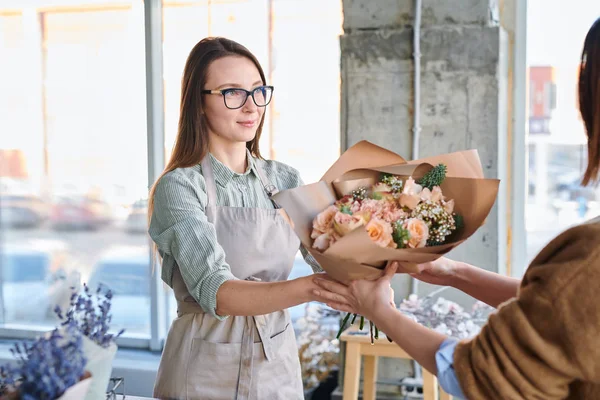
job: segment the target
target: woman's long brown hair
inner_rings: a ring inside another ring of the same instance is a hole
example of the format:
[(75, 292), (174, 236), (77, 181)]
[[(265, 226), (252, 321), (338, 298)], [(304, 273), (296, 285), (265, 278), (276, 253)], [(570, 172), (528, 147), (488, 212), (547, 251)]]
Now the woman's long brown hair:
[(579, 105), (580, 111), (585, 127), (588, 139), (588, 164), (582, 180), (582, 185), (585, 186), (592, 183), (597, 183), (600, 177), (600, 83), (600, 18), (595, 21), (590, 29), (586, 37), (581, 57), (579, 84)]

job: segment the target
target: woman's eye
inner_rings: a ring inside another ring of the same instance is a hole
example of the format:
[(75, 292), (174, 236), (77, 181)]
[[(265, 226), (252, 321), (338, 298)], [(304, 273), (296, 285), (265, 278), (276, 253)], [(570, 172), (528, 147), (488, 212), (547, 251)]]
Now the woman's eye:
[(227, 90), (224, 95), (231, 98), (234, 97), (239, 97), (241, 96), (243, 92), (239, 90)]

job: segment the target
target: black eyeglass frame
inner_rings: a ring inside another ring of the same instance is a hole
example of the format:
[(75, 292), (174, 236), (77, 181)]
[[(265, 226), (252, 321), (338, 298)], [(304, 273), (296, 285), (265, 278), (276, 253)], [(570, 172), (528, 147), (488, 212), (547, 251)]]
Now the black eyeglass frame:
[[(237, 109), (241, 108), (246, 104), (248, 97), (252, 97), (253, 101), (257, 107), (266, 107), (271, 101), (274, 90), (273, 86), (266, 85), (262, 85), (255, 88), (251, 91), (246, 90), (241, 88), (227, 88), (219, 90), (202, 90), (201, 93), (204, 94), (219, 94), (223, 96), (223, 100), (225, 105), (228, 109)], [(225, 96), (227, 92), (233, 91), (233, 90), (246, 92), (246, 97), (242, 104), (238, 107), (228, 107)], [(257, 104), (256, 100), (254, 96), (257, 91), (266, 88), (271, 90), (271, 96), (266, 104), (262, 105)]]

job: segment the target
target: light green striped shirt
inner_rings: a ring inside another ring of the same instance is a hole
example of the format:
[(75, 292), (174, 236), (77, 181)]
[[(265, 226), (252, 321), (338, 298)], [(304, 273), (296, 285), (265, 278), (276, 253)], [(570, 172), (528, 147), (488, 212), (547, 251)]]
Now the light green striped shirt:
[[(206, 312), (220, 319), (226, 318), (216, 316), (216, 295), (219, 288), (225, 281), (235, 279), (225, 259), (224, 250), (218, 243), (214, 227), (207, 219), (205, 212), (207, 201), (206, 185), (200, 164), (186, 168), (179, 168), (164, 175), (156, 186), (153, 211), (148, 234), (156, 244), (162, 259), (162, 280), (172, 287), (173, 268), (177, 264), (190, 293)], [(256, 168), (259, 164), (268, 180), (282, 190), (298, 187), (303, 183), (297, 170), (280, 162), (253, 158), (248, 151), (248, 168), (244, 174), (235, 173), (211, 155), (210, 160), (214, 173), (218, 206), (274, 208), (262, 185)], [(316, 261), (301, 245), (300, 250), (309, 265), (317, 272), (322, 270)]]

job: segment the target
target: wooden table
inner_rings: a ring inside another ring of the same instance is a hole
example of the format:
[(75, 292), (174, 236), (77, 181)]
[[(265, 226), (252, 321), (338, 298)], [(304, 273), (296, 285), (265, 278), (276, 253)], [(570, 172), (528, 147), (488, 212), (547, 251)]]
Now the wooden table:
[[(343, 389), (343, 400), (358, 400), (361, 365), (361, 358), (364, 357), (363, 400), (374, 400), (376, 396), (376, 385), (378, 357), (392, 357), (413, 360), (410, 356), (396, 344), (388, 341), (384, 334), (380, 332), (379, 338), (371, 345), (368, 324), (366, 324), (367, 329), (363, 328), (365, 335), (352, 333), (359, 331), (356, 325), (352, 326), (342, 333), (340, 340), (346, 342)], [(444, 392), (439, 387), (436, 377), (423, 368), (423, 390), (424, 400), (452, 400), (451, 396)]]

